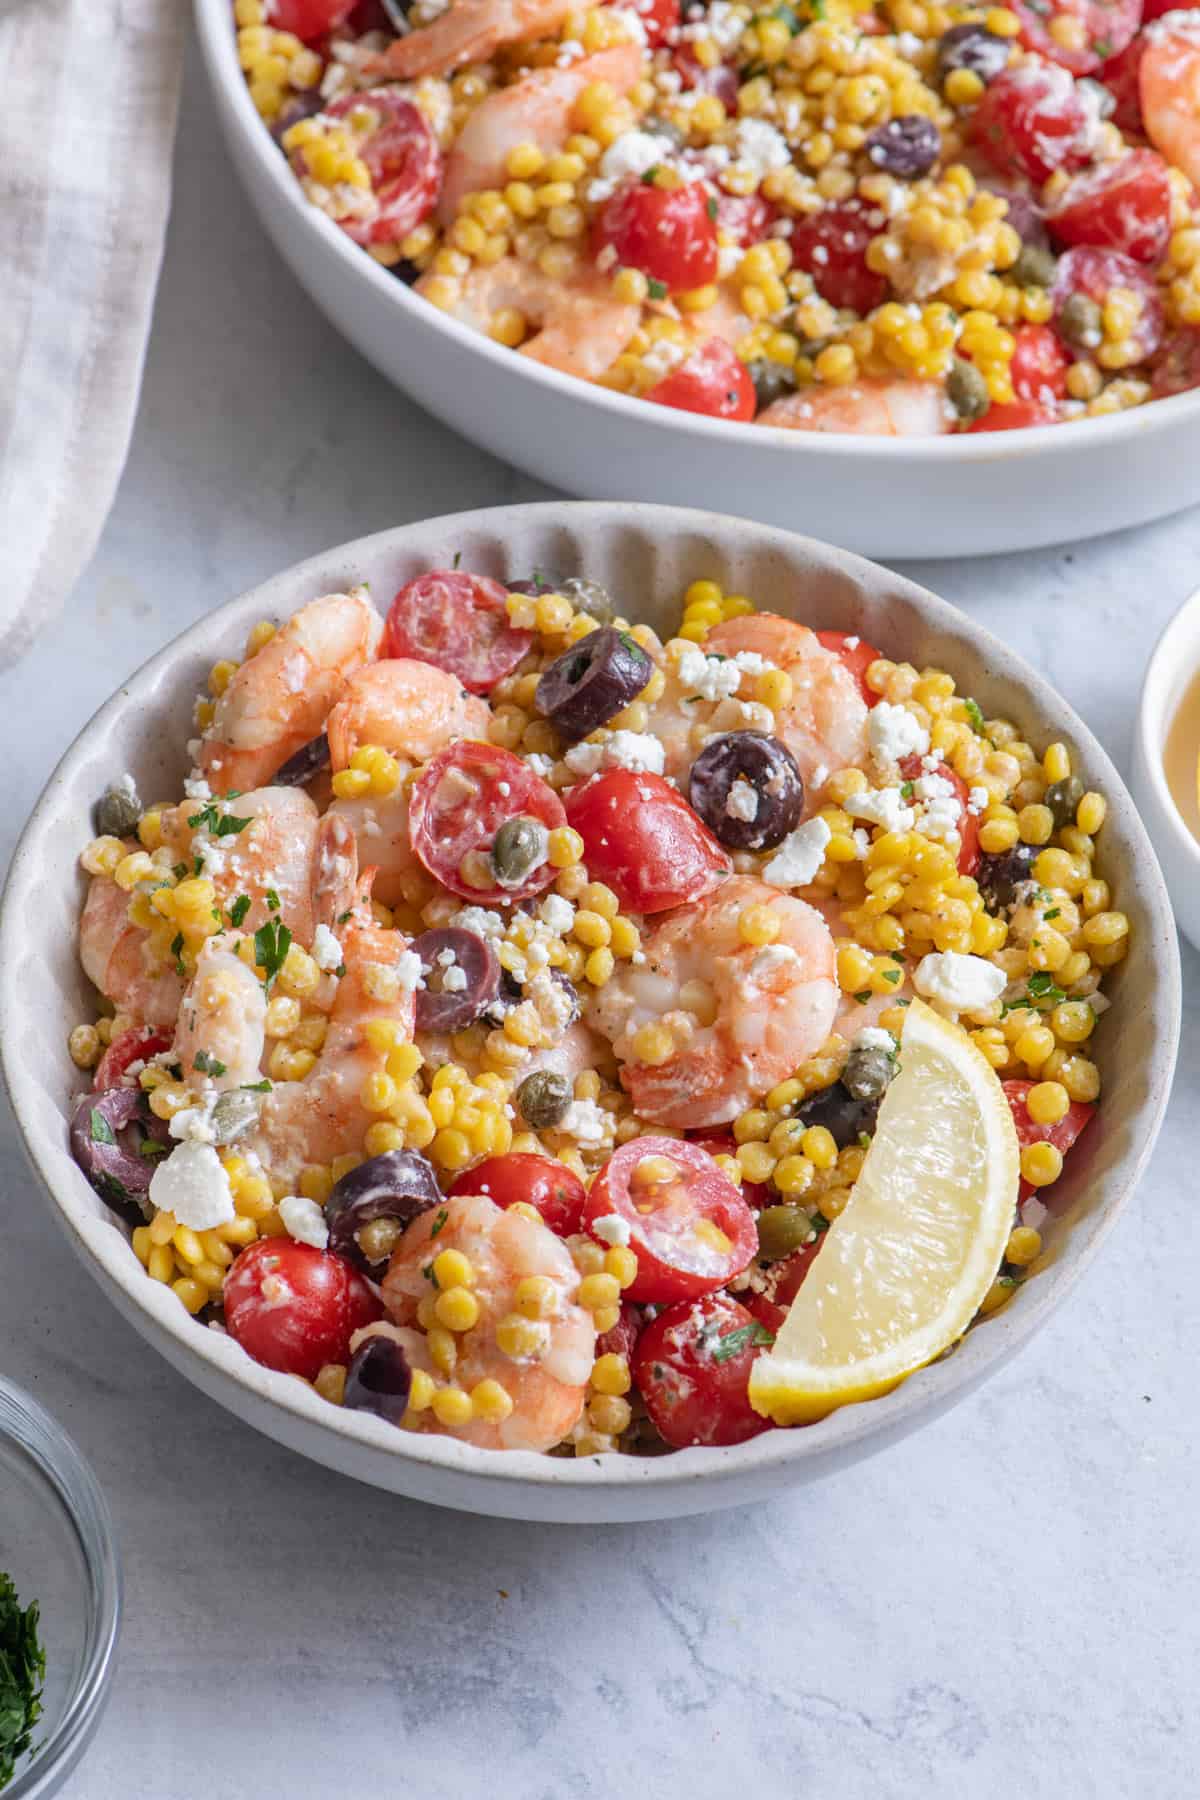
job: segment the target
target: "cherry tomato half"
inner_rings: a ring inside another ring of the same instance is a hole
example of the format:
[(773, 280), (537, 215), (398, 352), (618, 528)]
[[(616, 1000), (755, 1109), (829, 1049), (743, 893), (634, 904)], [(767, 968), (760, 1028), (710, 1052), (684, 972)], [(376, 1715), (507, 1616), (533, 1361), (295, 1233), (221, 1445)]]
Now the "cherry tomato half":
[(696, 1445), (730, 1445), (744, 1442), (770, 1427), (770, 1422), (752, 1409), (747, 1393), (751, 1366), (770, 1334), (748, 1310), (727, 1294), (716, 1293), (670, 1307), (643, 1329), (634, 1354), (633, 1376), (654, 1425), (666, 1442), (677, 1449)]
[(674, 787), (658, 775), (615, 769), (596, 774), (570, 791), (566, 798), (566, 820), (584, 838), (584, 858), (590, 877), (613, 888), (623, 909), (647, 915), (702, 898), (714, 890), (732, 869), (728, 854)]
[(806, 1245), (770, 1267), (767, 1288), (761, 1292), (747, 1291), (741, 1296), (742, 1302), (751, 1313), (774, 1334), (778, 1332), (824, 1240), (824, 1232), (812, 1244)]
[(1031, 400), (1018, 400), (1005, 404), (993, 404), (985, 415), (966, 427), (966, 434), (1026, 428), (1057, 422), (1058, 415), (1054, 408)]
[(1051, 291), (1057, 317), (1068, 297), (1075, 293), (1087, 295), (1102, 308), (1114, 288), (1129, 288), (1141, 301), (1141, 310), (1128, 335), (1140, 361), (1147, 360), (1159, 349), (1164, 333), (1164, 310), (1159, 288), (1148, 270), (1142, 265), (1114, 250), (1089, 247), (1074, 247), (1060, 258)]
[(722, 192), (717, 195), (717, 230), (742, 248), (749, 248), (767, 236), (771, 226), (779, 215), (777, 208), (758, 193), (745, 196), (732, 195)]
[(1014, 167), (1035, 181), (1043, 182), (1058, 168), (1081, 168), (1088, 160), (1089, 115), (1068, 71), (1054, 64), (1031, 62), (1001, 71), (986, 88), (970, 122), (970, 138), (1001, 175), (1011, 176)]
[(535, 640), (533, 632), (514, 628), (508, 620), (505, 589), (498, 581), (460, 571), (434, 570), (405, 584), (396, 594), (387, 617), (381, 651), (382, 658), (410, 658), (432, 664), (454, 675), (470, 693), (485, 694), (521, 662)]
[(534, 819), (551, 831), (564, 823), (566, 815), (559, 797), (522, 759), (501, 748), (464, 740), (450, 746), (429, 761), (412, 786), (409, 807), (409, 830), (413, 850), (428, 872), (453, 892), (476, 902), (516, 901), (546, 890), (556, 873), (548, 861), (536, 866), (519, 886), (474, 886), (460, 873), (464, 858), (474, 851), (486, 856), (502, 824), (518, 816)]
[(521, 1201), (535, 1207), (551, 1230), (563, 1238), (580, 1231), (585, 1192), (583, 1184), (573, 1172), (555, 1159), (532, 1153), (511, 1153), (486, 1159), (456, 1176), (448, 1191), (451, 1197), (484, 1195), (503, 1210)]
[(618, 265), (637, 269), (669, 291), (684, 291), (710, 284), (717, 272), (716, 202), (704, 181), (688, 182), (674, 189), (662, 189), (642, 178), (629, 178), (599, 207), (594, 217), (591, 242), (593, 257), (610, 247), (616, 252)]
[(756, 407), (756, 397), (753, 381), (746, 366), (723, 340), (713, 337), (694, 350), (683, 363), (644, 394), (646, 400), (678, 409), (714, 417), (745, 422), (753, 419)]
[[(630, 1246), (637, 1258), (640, 1271), (625, 1296), (634, 1302), (662, 1302), (693, 1298), (717, 1289), (748, 1265), (757, 1247), (757, 1232), (752, 1213), (741, 1193), (697, 1144), (669, 1138), (641, 1137), (621, 1146), (593, 1180), (584, 1207), (584, 1226), (594, 1234), (597, 1220), (614, 1213), (630, 1226)], [(649, 1180), (640, 1173), (643, 1164), (649, 1164)], [(660, 1180), (668, 1163), (675, 1172)]]
[(899, 767), (906, 780), (914, 781), (929, 773), (943, 779), (953, 787), (960, 811), (957, 829), (960, 837), (960, 850), (957, 864), (958, 872), (963, 875), (973, 875), (978, 865), (980, 856), (978, 843), (979, 821), (977, 816), (969, 811), (969, 789), (965, 781), (947, 764), (940, 762), (934, 770), (926, 770), (921, 756), (913, 754), (902, 759)]
[[(1012, 0), (1012, 8), (1021, 22), (1021, 39), (1027, 47), (1078, 76), (1093, 74), (1105, 60), (1123, 50), (1135, 36), (1142, 18), (1142, 0)], [(1059, 36), (1053, 28), (1057, 23)]]
[(272, 29), (293, 34), (307, 44), (316, 42), (344, 23), (354, 10), (358, 0), (271, 0), (269, 18)]
[(818, 293), (833, 306), (849, 308), (864, 315), (885, 302), (890, 288), (886, 278), (867, 267), (866, 254), (869, 243), (882, 231), (884, 222), (876, 210), (856, 201), (832, 204), (797, 220), (790, 237), (795, 267), (809, 272)]
[[(1050, 1142), (1065, 1158), (1097, 1110), (1092, 1102), (1072, 1102), (1063, 1118), (1053, 1125), (1039, 1125), (1028, 1114), (1027, 1097), (1035, 1083), (1030, 1080), (1005, 1080), (1002, 1085), (1010, 1106), (1021, 1150), (1038, 1142)], [(1024, 1199), (1035, 1191), (1031, 1183), (1021, 1180), (1019, 1198)]]
[(1151, 149), (1130, 149), (1126, 154), (1074, 175), (1046, 211), (1047, 227), (1057, 243), (1067, 246), (1083, 245), (1116, 250), (1140, 263), (1155, 264), (1162, 260), (1171, 234), (1172, 196), (1167, 162)]
[[(352, 216), (337, 221), (346, 234), (359, 244), (394, 243), (408, 235), (432, 213), (442, 185), (443, 157), (432, 128), (416, 106), (393, 90), (384, 88), (348, 93), (325, 108), (326, 114), (336, 119), (367, 108), (378, 120), (357, 146), (357, 153), (367, 168), (379, 210), (368, 220)], [(304, 159), (301, 148), (292, 159)]]
[(815, 634), (822, 645), (837, 655), (857, 681), (864, 700), (869, 707), (874, 706), (883, 697), (868, 686), (866, 680), (866, 671), (872, 662), (880, 659), (881, 653), (868, 641), (860, 637), (829, 630), (821, 630)]
[(282, 1237), (261, 1238), (241, 1252), (232, 1266), (224, 1286), (225, 1323), (231, 1335), (254, 1360), (271, 1368), (312, 1380), (326, 1363), (348, 1361), (352, 1333), (382, 1316), (382, 1306), (364, 1277), (350, 1264), (324, 1250)]
[(112, 1041), (97, 1065), (93, 1080), (93, 1089), (100, 1092), (120, 1085), (131, 1063), (148, 1060), (171, 1046), (172, 1038), (147, 1027), (138, 1026), (125, 1031)]
[[(697, 1130), (688, 1134), (688, 1141), (697, 1145), (714, 1158), (721, 1156), (736, 1157), (737, 1144), (731, 1127), (716, 1127), (711, 1129)], [(772, 1195), (768, 1184), (742, 1180), (740, 1184), (742, 1196), (755, 1212), (771, 1203)]]
[(1010, 366), (1010, 375), (1017, 400), (1039, 401), (1048, 406), (1066, 396), (1066, 374), (1072, 360), (1055, 333), (1047, 325), (1027, 325), (1019, 326), (1014, 334), (1015, 345)]

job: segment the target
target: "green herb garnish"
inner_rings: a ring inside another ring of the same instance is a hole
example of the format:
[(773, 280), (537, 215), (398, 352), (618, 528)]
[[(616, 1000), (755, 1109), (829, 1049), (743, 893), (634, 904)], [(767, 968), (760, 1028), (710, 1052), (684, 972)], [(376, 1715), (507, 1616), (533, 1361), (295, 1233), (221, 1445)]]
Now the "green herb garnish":
[(986, 735), (985, 719), (981, 709), (974, 699), (969, 697), (964, 699), (964, 707), (973, 730), (978, 735), (982, 736)]
[(170, 950), (174, 960), (175, 970), (181, 977), (186, 975), (186, 970), (182, 958), (182, 954), (185, 944), (183, 933), (179, 932), (171, 942)]
[(648, 297), (652, 300), (662, 300), (666, 298), (668, 293), (667, 284), (658, 279), (650, 279), (648, 283)]
[(279, 918), (273, 917), (257, 930), (254, 937), (256, 963), (265, 969), (265, 985), (269, 990), (284, 963), (292, 942), (292, 934)]
[(226, 1073), (226, 1065), (203, 1049), (196, 1051), (193, 1061), (193, 1066), (197, 1071), (214, 1077), (218, 1077)]
[(217, 838), (238, 834), (252, 822), (250, 817), (240, 818), (228, 813), (219, 812), (216, 800), (209, 800), (200, 811), (188, 818), (188, 824), (191, 829), (204, 828)]
[(775, 1343), (774, 1335), (759, 1322), (755, 1322), (723, 1335), (711, 1354), (711, 1361), (720, 1364), (727, 1362), (749, 1347), (766, 1346)]
[(718, 216), (718, 204), (715, 196), (711, 195), (707, 198), (706, 209), (709, 218), (715, 221)]
[(442, 1208), (437, 1213), (430, 1231), (430, 1238), (431, 1240), (439, 1234), (444, 1227), (448, 1220), (448, 1209)]
[(900, 968), (890, 970), (883, 971), (883, 979), (890, 984), (895, 984), (901, 980), (903, 972)]
[(42, 1713), (41, 1696), (45, 1673), (45, 1656), (38, 1634), (39, 1612), (36, 1600), (22, 1609), (10, 1576), (0, 1572), (0, 1788), (7, 1786), (14, 1776), (16, 1760), (31, 1748), (33, 1729)]
[(265, 1078), (259, 1082), (255, 1083), (241, 1084), (241, 1091), (247, 1091), (261, 1093), (268, 1093), (272, 1091), (273, 1085), (269, 1079)]
[(230, 921), (235, 928), (240, 927), (251, 906), (251, 898), (245, 894), (241, 894), (235, 900), (230, 909)]
[(854, 993), (853, 997), (857, 1003), (865, 1005), (869, 1002), (872, 997), (870, 988)]
[(911, 780), (906, 780), (901, 786), (899, 790), (902, 797), (907, 800), (912, 798), (914, 793), (914, 782)]
[(100, 1142), (111, 1145), (116, 1143), (115, 1135), (109, 1123), (102, 1113), (96, 1108), (91, 1108), (90, 1113), (90, 1137), (93, 1142)]
[(281, 904), (277, 891), (272, 888), (267, 888), (265, 895), (266, 903), (269, 909), (273, 912), (279, 912)]

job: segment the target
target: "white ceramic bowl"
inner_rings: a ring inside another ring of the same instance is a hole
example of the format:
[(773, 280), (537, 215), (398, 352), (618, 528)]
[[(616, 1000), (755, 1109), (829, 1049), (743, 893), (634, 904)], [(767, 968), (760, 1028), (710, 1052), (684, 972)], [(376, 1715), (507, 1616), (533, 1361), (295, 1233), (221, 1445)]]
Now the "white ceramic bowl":
[(559, 488), (589, 499), (639, 499), (712, 508), (819, 535), (867, 554), (891, 557), (971, 556), (1091, 537), (1170, 513), (1200, 498), (1200, 391), (1072, 426), (951, 438), (894, 440), (798, 433), (718, 421), (645, 403), (575, 380), (506, 350), (420, 300), (308, 203), (251, 102), (237, 62), (231, 0), (194, 0), (200, 42), (228, 149), (269, 237), (327, 317), (380, 372), (471, 441)]
[[(1163, 883), (1136, 810), (1097, 740), (1039, 676), (965, 616), (919, 587), (857, 557), (787, 533), (705, 513), (634, 505), (560, 503), (477, 512), (395, 529), (330, 551), (275, 577), (200, 621), (136, 673), (86, 727), (54, 773), (17, 849), (0, 917), (0, 1045), (17, 1119), (61, 1221), (76, 1249), (126, 1318), (190, 1380), (250, 1423), (306, 1455), (388, 1489), (468, 1510), (548, 1520), (618, 1520), (674, 1515), (744, 1502), (850, 1463), (946, 1409), (1016, 1351), (1056, 1307), (1095, 1253), (1148, 1158), (1170, 1088), (1179, 1027), (1180, 979), (1173, 923)], [(532, 570), (581, 571), (609, 586), (628, 613), (669, 631), (686, 583), (704, 575), (818, 626), (859, 633), (895, 657), (945, 667), (990, 715), (1007, 714), (1036, 741), (1064, 740), (1088, 782), (1110, 798), (1102, 842), (1106, 872), (1133, 924), (1132, 951), (1111, 982), (1115, 1008), (1097, 1046), (1108, 1099), (1063, 1182), (1064, 1222), (1050, 1239), (1050, 1266), (949, 1356), (871, 1405), (844, 1409), (811, 1428), (767, 1433), (742, 1446), (639, 1459), (611, 1457), (580, 1461), (482, 1451), (447, 1438), (409, 1436), (369, 1417), (332, 1408), (300, 1382), (256, 1365), (228, 1338), (192, 1321), (168, 1289), (147, 1279), (120, 1228), (69, 1158), (68, 1100), (80, 1081), (65, 1052), (68, 1031), (95, 1003), (76, 959), (75, 935), (85, 885), (76, 858), (91, 834), (89, 807), (113, 776), (129, 769), (146, 797), (179, 790), (194, 697), (214, 659), (237, 651), (255, 620), (284, 617), (318, 594), (368, 580), (382, 605), (402, 582), (460, 552), (466, 567), (514, 580)]]
[(1163, 631), (1148, 664), (1142, 687), (1134, 744), (1131, 785), (1159, 857), (1179, 925), (1194, 945), (1200, 948), (1200, 843), (1182, 816), (1165, 778), (1163, 757), (1166, 742), (1181, 699), (1200, 667), (1200, 588), (1190, 596)]

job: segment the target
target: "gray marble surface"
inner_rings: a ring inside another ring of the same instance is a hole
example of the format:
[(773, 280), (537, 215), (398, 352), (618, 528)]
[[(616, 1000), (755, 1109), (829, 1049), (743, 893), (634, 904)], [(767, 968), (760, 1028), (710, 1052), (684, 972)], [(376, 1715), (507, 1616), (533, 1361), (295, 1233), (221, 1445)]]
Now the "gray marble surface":
[[(737, 1788), (777, 1797), (1179, 1797), (1196, 1793), (1200, 1530), (1196, 1515), (1198, 1319), (1195, 1130), (1200, 1014), (1187, 1012), (1179, 1085), (1151, 1172), (1100, 1263), (1058, 1320), (975, 1399), (884, 1457), (769, 1506), (651, 1526), (554, 1530), (450, 1515), (359, 1488), (259, 1438), (186, 1385), (121, 1321), (70, 1254), (24, 1170), (9, 1116), (1, 1123), (0, 1368), (39, 1393), (92, 1457), (111, 1498), (127, 1565), (127, 1616), (115, 1693), (98, 1741), (66, 1790), (73, 1800), (245, 1800), (404, 1793), (424, 1800), (645, 1794), (722, 1800)], [(63, 622), (0, 688), (10, 801), (0, 818), (1, 855), (63, 746), (128, 670), (213, 604), (317, 548), (399, 521), (544, 492), (437, 426), (378, 380), (318, 316), (257, 233), (220, 146), (194, 57), (178, 148), (176, 200), (133, 454), (99, 551)], [(914, 570), (1036, 659), (1126, 764), (1137, 686), (1155, 634), (1200, 574), (1200, 513), (1060, 552)], [(1193, 995), (1200, 969), (1188, 950), (1184, 970)]]

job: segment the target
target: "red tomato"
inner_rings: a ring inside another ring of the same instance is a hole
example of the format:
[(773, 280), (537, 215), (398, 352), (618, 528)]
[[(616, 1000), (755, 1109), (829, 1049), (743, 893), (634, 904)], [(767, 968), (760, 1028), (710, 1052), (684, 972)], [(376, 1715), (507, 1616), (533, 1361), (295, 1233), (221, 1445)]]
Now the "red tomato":
[[(336, 221), (357, 244), (394, 243), (406, 237), (432, 212), (442, 185), (443, 157), (432, 128), (416, 106), (389, 88), (348, 93), (325, 108), (326, 115), (337, 119), (366, 106), (378, 115), (378, 123), (357, 146), (357, 152), (367, 167), (378, 206), (377, 214), (368, 221), (352, 217)], [(303, 148), (294, 153), (294, 161), (303, 161)]]
[(686, 361), (646, 392), (644, 399), (678, 409), (724, 419), (747, 422), (754, 417), (756, 397), (752, 379), (745, 365), (722, 339), (712, 337), (690, 354)]
[(1169, 12), (1193, 10), (1200, 4), (1200, 0), (1144, 0), (1142, 11), (1142, 23), (1143, 27)]
[(1035, 181), (1044, 182), (1056, 168), (1081, 168), (1088, 160), (1088, 114), (1069, 72), (1053, 64), (1030, 63), (1002, 71), (985, 89), (970, 123), (970, 137), (1001, 175), (1011, 175), (1014, 166)]
[(961, 846), (957, 865), (959, 874), (972, 875), (977, 867), (980, 854), (978, 844), (979, 821), (977, 816), (968, 810), (969, 790), (967, 783), (948, 765), (940, 762), (933, 771), (926, 770), (921, 756), (914, 753), (902, 759), (898, 767), (907, 781), (915, 781), (929, 772), (952, 784), (961, 810), (958, 825)]
[(1153, 398), (1164, 398), (1200, 387), (1200, 332), (1183, 328), (1167, 339), (1160, 352), (1151, 377), (1151, 387)]
[(617, 1324), (596, 1338), (595, 1354), (597, 1358), (606, 1354), (616, 1354), (631, 1360), (640, 1334), (644, 1326), (645, 1316), (641, 1309), (623, 1299)]
[[(688, 1140), (704, 1150), (711, 1156), (735, 1156), (737, 1147), (731, 1127), (716, 1127), (710, 1129), (694, 1131), (688, 1135)], [(756, 1211), (771, 1203), (772, 1195), (768, 1184), (744, 1181), (740, 1183), (742, 1197)]]
[(882, 696), (868, 687), (865, 677), (867, 669), (871, 663), (879, 659), (881, 654), (870, 642), (860, 637), (829, 630), (816, 632), (819, 642), (838, 656), (858, 682), (864, 700), (869, 707), (875, 705)]
[(312, 1380), (326, 1363), (348, 1361), (352, 1333), (382, 1316), (383, 1308), (365, 1278), (351, 1265), (331, 1253), (284, 1237), (261, 1238), (240, 1253), (227, 1276), (224, 1288), (225, 1323), (231, 1335), (254, 1360), (271, 1368)]
[(450, 746), (428, 762), (412, 787), (409, 805), (409, 832), (413, 850), (428, 872), (453, 892), (476, 902), (516, 901), (546, 890), (556, 873), (548, 861), (537, 866), (519, 887), (473, 886), (459, 872), (464, 858), (473, 850), (487, 854), (502, 823), (519, 816), (535, 819), (551, 831), (565, 823), (566, 815), (557, 794), (518, 757), (501, 748), (464, 740)]
[(1014, 391), (1018, 399), (1040, 401), (1047, 405), (1066, 396), (1066, 372), (1072, 360), (1055, 333), (1047, 325), (1022, 325), (1015, 332), (1015, 346), (1010, 370)]
[(1076, 246), (1060, 258), (1051, 294), (1057, 313), (1071, 293), (1085, 294), (1102, 307), (1113, 289), (1119, 287), (1131, 289), (1141, 298), (1142, 310), (1130, 336), (1138, 351), (1138, 361), (1148, 360), (1159, 348), (1164, 336), (1164, 312), (1159, 290), (1154, 280), (1143, 266), (1114, 250)]
[(719, 99), (728, 114), (733, 115), (738, 111), (739, 78), (736, 68), (728, 63), (720, 63), (710, 69), (699, 63), (690, 44), (684, 43), (672, 51), (672, 65), (680, 77), (683, 90), (714, 94)]
[(717, 197), (717, 229), (740, 247), (747, 248), (765, 238), (778, 215), (777, 209), (761, 195), (736, 196), (720, 192)]
[(670, 291), (688, 290), (711, 283), (717, 272), (716, 202), (705, 182), (688, 182), (675, 189), (660, 189), (643, 178), (629, 178), (599, 207), (594, 217), (591, 241), (593, 257), (612, 246), (620, 265), (635, 268)]
[(870, 241), (882, 232), (886, 222), (878, 212), (855, 201), (826, 205), (820, 212), (797, 219), (790, 238), (795, 266), (810, 273), (818, 293), (833, 306), (848, 308), (863, 315), (885, 302), (890, 287), (885, 277), (868, 268), (865, 255)]
[[(1045, 1126), (1035, 1123), (1027, 1111), (1027, 1095), (1035, 1084), (1031, 1079), (1005, 1080), (1002, 1085), (1009, 1102), (1021, 1150), (1037, 1142), (1049, 1142), (1059, 1150), (1065, 1158), (1097, 1110), (1093, 1103), (1073, 1102), (1062, 1119), (1053, 1125)], [(1019, 1197), (1023, 1200), (1035, 1191), (1031, 1183), (1021, 1180)]]
[[(645, 1136), (618, 1148), (593, 1181), (584, 1206), (584, 1226), (595, 1235), (596, 1220), (615, 1213), (631, 1227), (630, 1246), (637, 1258), (640, 1271), (625, 1296), (634, 1302), (664, 1302), (693, 1298), (717, 1289), (748, 1265), (757, 1248), (757, 1231), (752, 1213), (741, 1193), (700, 1146), (683, 1140)], [(638, 1180), (639, 1165), (648, 1158), (669, 1158), (678, 1173), (672, 1179), (647, 1184)]]
[(1114, 97), (1115, 107), (1112, 116), (1113, 122), (1125, 133), (1144, 134), (1140, 94), (1139, 73), (1141, 61), (1146, 49), (1146, 38), (1140, 33), (1124, 50), (1103, 65), (1097, 77)]
[(147, 1027), (133, 1027), (119, 1035), (109, 1046), (100, 1060), (94, 1074), (93, 1087), (96, 1092), (122, 1085), (123, 1078), (131, 1063), (148, 1060), (171, 1046), (172, 1038)]
[[(1021, 21), (1021, 37), (1026, 46), (1078, 76), (1092, 74), (1106, 60), (1125, 48), (1137, 33), (1142, 15), (1142, 0), (1012, 0), (1012, 9)], [(1078, 47), (1066, 49), (1053, 34), (1050, 27), (1058, 19), (1070, 21), (1080, 29), (1082, 40)]]
[(584, 838), (584, 860), (591, 878), (611, 886), (624, 910), (640, 913), (654, 913), (697, 900), (712, 892), (731, 871), (731, 862), (725, 850), (679, 793), (658, 775), (615, 769), (594, 775), (571, 790), (566, 797), (566, 821)]
[(316, 42), (345, 22), (354, 10), (358, 0), (270, 0), (267, 9), (268, 22), (274, 30), (291, 33), (307, 44)]
[(434, 570), (405, 584), (397, 593), (389, 610), (380, 653), (383, 658), (411, 658), (432, 664), (455, 675), (470, 693), (485, 694), (519, 664), (534, 642), (533, 632), (514, 628), (508, 621), (505, 589), (498, 581), (460, 571)]
[(1008, 404), (993, 404), (985, 416), (966, 427), (967, 434), (1025, 428), (1057, 422), (1058, 416), (1054, 409), (1030, 400), (1018, 400)]
[(671, 40), (678, 31), (681, 15), (680, 0), (625, 0), (626, 8), (635, 12), (641, 19), (646, 38), (647, 47), (652, 50), (659, 48)]
[(1163, 257), (1171, 232), (1171, 190), (1166, 160), (1152, 149), (1133, 149), (1121, 156), (1075, 175), (1047, 210), (1047, 224), (1053, 238), (1062, 246), (1085, 245), (1116, 250), (1142, 263), (1158, 263)]
[(824, 1232), (811, 1244), (806, 1245), (770, 1268), (767, 1289), (762, 1292), (747, 1291), (741, 1295), (742, 1302), (751, 1313), (775, 1335), (778, 1331), (824, 1240)]
[(667, 1443), (676, 1448), (698, 1445), (729, 1445), (741, 1443), (769, 1428), (769, 1421), (754, 1411), (747, 1396), (750, 1371), (768, 1333), (744, 1307), (727, 1294), (714, 1294), (672, 1306), (646, 1326), (638, 1341), (632, 1372), (653, 1424)]
[(527, 1153), (510, 1153), (487, 1159), (457, 1175), (447, 1192), (452, 1196), (485, 1195), (498, 1207), (505, 1210), (519, 1201), (535, 1207), (551, 1230), (563, 1238), (580, 1231), (585, 1192), (583, 1184), (571, 1170), (553, 1158)]

